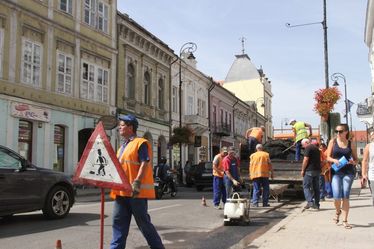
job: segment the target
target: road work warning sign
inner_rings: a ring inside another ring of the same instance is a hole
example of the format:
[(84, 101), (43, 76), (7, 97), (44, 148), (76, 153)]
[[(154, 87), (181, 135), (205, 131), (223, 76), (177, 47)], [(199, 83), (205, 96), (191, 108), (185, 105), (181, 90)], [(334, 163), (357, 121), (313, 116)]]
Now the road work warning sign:
[(98, 186), (104, 188), (110, 188), (127, 191), (125, 190), (131, 191), (131, 187), (120, 164), (110, 143), (105, 132), (102, 122), (100, 121), (88, 141), (77, 167), (73, 180), (76, 184), (91, 185)]

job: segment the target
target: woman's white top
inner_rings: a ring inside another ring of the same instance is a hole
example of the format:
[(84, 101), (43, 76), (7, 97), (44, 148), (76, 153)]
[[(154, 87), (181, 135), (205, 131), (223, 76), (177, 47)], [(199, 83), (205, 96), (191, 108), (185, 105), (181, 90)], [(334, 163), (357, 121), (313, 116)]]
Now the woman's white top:
[(371, 142), (369, 146), (369, 155), (368, 172), (368, 178), (370, 181), (374, 181), (374, 142)]

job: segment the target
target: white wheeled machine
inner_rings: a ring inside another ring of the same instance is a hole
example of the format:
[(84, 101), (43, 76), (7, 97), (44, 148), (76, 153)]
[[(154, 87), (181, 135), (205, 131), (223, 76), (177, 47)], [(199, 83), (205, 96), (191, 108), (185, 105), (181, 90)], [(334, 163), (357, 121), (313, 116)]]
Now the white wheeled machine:
[(239, 193), (235, 192), (234, 192), (232, 196), (232, 198), (227, 199), (227, 200), (224, 207), (224, 224), (225, 226), (235, 222), (249, 224), (250, 220), (249, 216), (250, 204), (248, 199), (240, 197)]

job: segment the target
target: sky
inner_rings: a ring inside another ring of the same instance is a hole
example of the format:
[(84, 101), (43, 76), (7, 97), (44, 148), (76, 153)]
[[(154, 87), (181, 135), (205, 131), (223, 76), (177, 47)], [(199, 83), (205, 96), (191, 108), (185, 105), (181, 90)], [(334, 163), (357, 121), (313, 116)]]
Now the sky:
[[(263, 67), (264, 72), (271, 82), (273, 95), (272, 104), (273, 126), (279, 128), (292, 118), (309, 123), (314, 127), (318, 127), (321, 118), (313, 111), (315, 91), (326, 86), (325, 81), (323, 30), (321, 23), (291, 28), (286, 27), (286, 23), (293, 25), (322, 22), (323, 18), (323, 0), (202, 0), (198, 1), (164, 0), (153, 1), (139, 0), (118, 0), (117, 5), (119, 11), (128, 14), (131, 18), (165, 43), (177, 54), (184, 43), (193, 42), (197, 44), (197, 49), (194, 54), (198, 63), (197, 69), (216, 80), (224, 80), (237, 54), (242, 54), (241, 37), (245, 38), (244, 50), (257, 68)], [(364, 41), (367, 0), (327, 0), (328, 51), (329, 75), (338, 72), (345, 75), (348, 99), (355, 103), (352, 109), (352, 130), (365, 130), (365, 125), (359, 121), (356, 115), (357, 104), (371, 95), (371, 78), (368, 57), (369, 50)], [(344, 81), (339, 79), (340, 89), (342, 97), (333, 110), (340, 113), (344, 122)], [(334, 82), (330, 78), (330, 87)]]

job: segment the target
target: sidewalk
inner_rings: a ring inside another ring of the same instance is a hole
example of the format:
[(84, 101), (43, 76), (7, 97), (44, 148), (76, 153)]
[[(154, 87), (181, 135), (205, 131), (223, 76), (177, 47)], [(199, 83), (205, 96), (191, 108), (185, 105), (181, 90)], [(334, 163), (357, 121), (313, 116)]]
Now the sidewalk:
[(350, 212), (348, 218), (349, 223), (354, 227), (351, 229), (345, 229), (341, 222), (337, 226), (332, 219), (333, 219), (335, 212), (332, 198), (321, 203), (320, 211), (315, 211), (303, 210), (305, 202), (293, 211), (294, 212), (271, 229), (248, 245), (246, 248), (277, 249), (290, 249), (295, 248), (299, 249), (310, 248), (316, 249), (335, 248), (343, 249), (347, 248), (374, 249), (374, 208), (372, 205), (370, 189), (366, 188), (361, 190), (359, 180), (354, 180), (350, 198)]

